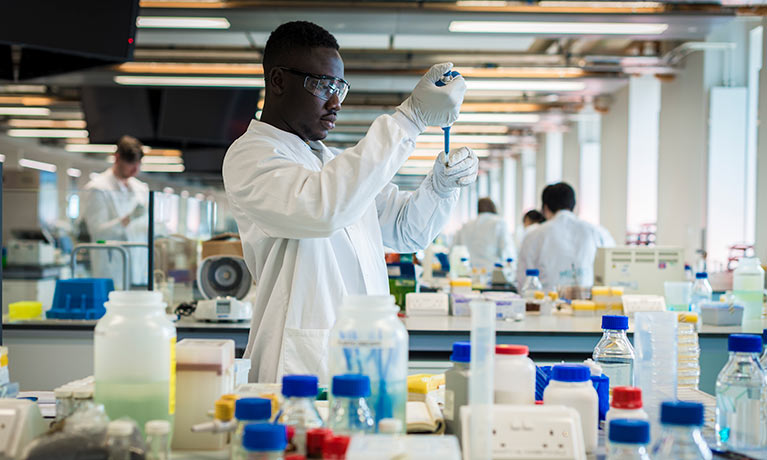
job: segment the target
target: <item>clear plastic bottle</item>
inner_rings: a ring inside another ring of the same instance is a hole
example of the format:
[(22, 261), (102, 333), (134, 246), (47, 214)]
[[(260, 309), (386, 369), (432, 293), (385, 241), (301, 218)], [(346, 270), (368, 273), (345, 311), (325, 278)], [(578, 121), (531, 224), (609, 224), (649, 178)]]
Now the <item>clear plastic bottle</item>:
[(529, 348), (524, 345), (496, 345), (495, 350), (495, 370), (494, 399), (496, 404), (535, 405), (536, 369), (535, 365), (529, 357)]
[(542, 285), (539, 279), (540, 271), (537, 269), (527, 269), (525, 273), (526, 278), (521, 291), (523, 298), (528, 299), (534, 299), (536, 291), (543, 291)]
[(762, 336), (764, 351), (760, 360), (760, 362), (766, 373), (767, 373), (767, 329), (764, 329), (763, 332)]
[(661, 406), (661, 426), (662, 432), (659, 439), (653, 447), (652, 456), (653, 460), (712, 460), (712, 453), (700, 431), (704, 421), (704, 405), (696, 402), (672, 401), (674, 402), (663, 402)]
[(471, 277), (473, 273), (472, 272), (470, 261), (468, 257), (462, 257), (460, 260), (460, 264), (458, 268), (458, 275), (462, 277)]
[(170, 423), (166, 420), (154, 420), (146, 423), (145, 427), (147, 451), (146, 456), (146, 460), (170, 460), (170, 444), (169, 437), (171, 429)]
[(699, 315), (695, 313), (678, 313), (677, 346), (678, 361), (677, 364), (677, 384), (678, 388), (689, 388), (698, 389), (700, 377), (700, 350), (697, 326)]
[(73, 411), (73, 391), (71, 387), (65, 386), (54, 389), (54, 395), (56, 403), (56, 416), (55, 420), (58, 422), (70, 416)]
[(763, 312), (763, 300), (765, 280), (765, 273), (758, 258), (744, 258), (740, 260), (737, 268), (733, 273), (733, 293), (737, 301), (745, 306), (743, 320), (756, 319), (761, 319)]
[(701, 304), (712, 301), (713, 290), (708, 280), (708, 274), (704, 272), (700, 272), (695, 275), (695, 281), (692, 287), (690, 310), (700, 315), (701, 311), (700, 308)]
[(284, 452), (287, 446), (287, 440), (286, 427), (280, 424), (262, 423), (253, 423), (246, 426), (244, 430), (242, 445), (245, 452), (245, 460), (283, 460), (284, 456)]
[(606, 460), (650, 460), (647, 450), (647, 445), (650, 440), (650, 425), (648, 421), (635, 419), (616, 419), (609, 422), (609, 447)]
[[(278, 419), (286, 424), (295, 427), (295, 433), (293, 441), (297, 449), (297, 453), (306, 455), (306, 433), (307, 429), (322, 427), (323, 421), (314, 404), (318, 391), (318, 380), (316, 376), (297, 375), (283, 376), (282, 385), (282, 393), (285, 398), (281, 411), (283, 415)], [(247, 425), (245, 431), (247, 432)]]
[(348, 435), (370, 433), (375, 432), (375, 422), (365, 398), (370, 396), (370, 381), (368, 376), (357, 374), (347, 374), (333, 377), (332, 382), (333, 405), (330, 409), (328, 425), (334, 433)]
[(116, 420), (109, 422), (107, 429), (107, 440), (108, 460), (131, 460), (131, 447), (132, 443), (131, 439), (133, 431), (133, 424), (127, 420)]
[(604, 315), (602, 319), (603, 336), (596, 346), (593, 353), (593, 360), (602, 367), (603, 373), (609, 377), (610, 390), (618, 386), (633, 386), (633, 375), (635, 352), (626, 334), (628, 327), (628, 316)]
[(762, 341), (759, 335), (731, 334), (728, 339), (729, 360), (719, 373), (716, 384), (717, 407), (716, 412), (716, 425), (717, 445), (732, 450), (753, 450), (767, 448), (767, 442), (764, 438), (764, 426), (767, 421), (766, 408), (764, 404), (767, 399), (767, 377), (758, 360), (762, 350)]
[(235, 403), (235, 409), (234, 416), (237, 422), (237, 426), (233, 435), (231, 446), (231, 456), (233, 460), (243, 458), (245, 453), (242, 447), (242, 440), (244, 429), (247, 424), (269, 422), (272, 414), (271, 400), (263, 398), (240, 398)]

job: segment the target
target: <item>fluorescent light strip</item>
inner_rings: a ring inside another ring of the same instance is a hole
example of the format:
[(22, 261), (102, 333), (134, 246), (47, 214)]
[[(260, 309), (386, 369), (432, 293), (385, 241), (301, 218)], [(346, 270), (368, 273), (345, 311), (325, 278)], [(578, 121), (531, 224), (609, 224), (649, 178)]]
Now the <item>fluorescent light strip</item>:
[(26, 159), (20, 159), (18, 163), (21, 167), (39, 170), (55, 173), (57, 169), (56, 165), (44, 162)]
[(42, 107), (0, 107), (0, 115), (25, 116), (49, 116), (51, 112), (50, 108)]
[(160, 28), (183, 29), (228, 29), (232, 26), (226, 18), (216, 17), (174, 17), (152, 16), (138, 16), (136, 22), (137, 28)]
[(185, 168), (183, 164), (153, 164), (151, 165), (146, 165), (141, 167), (141, 172), (159, 172), (178, 173), (183, 172)]
[(449, 26), (450, 32), (471, 33), (497, 33), (520, 34), (543, 34), (566, 35), (572, 34), (591, 35), (660, 35), (668, 29), (668, 24), (656, 23), (615, 23), (601, 22), (597, 23), (585, 22), (525, 22), (503, 21), (452, 21)]
[(171, 76), (141, 76), (119, 75), (114, 77), (114, 82), (121, 85), (136, 86), (168, 86), (191, 87), (264, 87), (264, 78), (231, 77), (203, 77), (185, 76), (181, 77)]
[[(508, 134), (508, 127), (503, 125), (465, 124), (454, 124), (451, 129), (451, 134)], [(438, 127), (427, 127), (424, 133), (429, 134), (442, 134), (443, 132), (442, 128)], [(364, 127), (366, 133), (368, 127)]]
[(62, 120), (28, 119), (12, 119), (8, 121), (8, 126), (15, 128), (63, 128), (82, 129), (86, 128), (86, 122), (83, 120)]
[(68, 168), (66, 172), (68, 176), (75, 178), (77, 178), (81, 177), (82, 173), (83, 172), (79, 169), (75, 168)]
[(471, 79), (466, 81), (467, 89), (474, 91), (564, 91), (583, 91), (586, 87), (585, 82), (579, 81), (543, 80), (481, 80)]
[(114, 153), (116, 150), (116, 145), (106, 144), (67, 144), (64, 149), (69, 152), (92, 153)]
[(461, 113), (458, 118), (457, 123), (518, 123), (529, 124), (538, 123), (541, 119), (540, 115), (534, 114), (515, 114), (493, 113)]
[(589, 8), (600, 9), (605, 8), (628, 9), (634, 10), (651, 9), (663, 8), (663, 4), (659, 2), (643, 1), (581, 1), (573, 0), (571, 1), (547, 0), (537, 2), (538, 6), (546, 8)]
[[(142, 165), (147, 165), (145, 164), (154, 165), (163, 164), (167, 165), (172, 164), (183, 164), (183, 160), (181, 157), (165, 156), (144, 156), (141, 161)], [(110, 163), (115, 163), (115, 155), (109, 155), (105, 160)]]
[(241, 64), (219, 63), (184, 63), (162, 62), (126, 62), (115, 67), (117, 71), (126, 73), (173, 74), (183, 74), (187, 75), (198, 74), (227, 75), (263, 75), (263, 68), (262, 64)]
[(89, 134), (87, 130), (77, 130), (55, 129), (11, 129), (6, 132), (11, 137), (38, 138), (87, 138)]

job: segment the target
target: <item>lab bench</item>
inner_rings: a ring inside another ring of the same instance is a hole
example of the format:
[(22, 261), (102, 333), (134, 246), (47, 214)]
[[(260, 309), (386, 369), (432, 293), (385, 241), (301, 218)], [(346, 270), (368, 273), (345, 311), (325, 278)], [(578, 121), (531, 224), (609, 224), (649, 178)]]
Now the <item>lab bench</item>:
[[(93, 373), (93, 331), (96, 321), (64, 320), (37, 320), (33, 321), (3, 322), (3, 344), (9, 347), (9, 370), (14, 381), (18, 381), (23, 389), (49, 389)], [(601, 317), (528, 316), (521, 322), (497, 321), (496, 326), (498, 343), (515, 343), (529, 346), (532, 359), (538, 362), (575, 361), (590, 357), (594, 347), (601, 336)], [(453, 341), (469, 341), (471, 325), (469, 317), (419, 316), (404, 319), (410, 338), (410, 367), (438, 372), (447, 368)], [(728, 359), (727, 336), (733, 333), (749, 333), (760, 334), (767, 325), (766, 320), (746, 321), (742, 327), (721, 327), (704, 325), (699, 333), (701, 378), (700, 389), (713, 395), (717, 374)], [(176, 323), (178, 339), (189, 338), (223, 338), (234, 339), (237, 350), (243, 350), (247, 344), (249, 323), (205, 323), (183, 318)], [(629, 338), (634, 326), (630, 322)]]

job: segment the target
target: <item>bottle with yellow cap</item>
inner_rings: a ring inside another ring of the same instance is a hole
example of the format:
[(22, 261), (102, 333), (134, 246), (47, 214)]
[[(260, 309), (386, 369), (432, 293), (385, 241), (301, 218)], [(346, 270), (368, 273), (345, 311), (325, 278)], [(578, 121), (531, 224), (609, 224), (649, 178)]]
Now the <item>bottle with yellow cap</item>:
[(678, 373), (677, 384), (679, 388), (689, 388), (698, 389), (700, 377), (700, 350), (697, 330), (699, 317), (697, 313), (689, 312), (680, 312), (678, 315), (678, 343), (677, 347), (678, 355)]

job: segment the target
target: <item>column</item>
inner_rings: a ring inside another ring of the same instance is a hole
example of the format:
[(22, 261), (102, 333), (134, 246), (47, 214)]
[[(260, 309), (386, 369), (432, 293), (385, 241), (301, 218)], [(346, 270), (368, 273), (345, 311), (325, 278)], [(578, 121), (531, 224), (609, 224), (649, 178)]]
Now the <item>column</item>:
[(549, 141), (546, 133), (541, 133), (537, 136), (538, 142), (537, 149), (535, 152), (534, 168), (535, 166), (535, 186), (534, 201), (535, 205), (539, 210), (541, 206), (540, 199), (543, 190), (547, 184), (546, 181), (546, 152), (548, 147)]
[(562, 174), (561, 181), (568, 183), (573, 187), (576, 193), (576, 213), (578, 209), (581, 197), (580, 188), (580, 148), (578, 126), (576, 122), (569, 126), (569, 130), (563, 133), (562, 152)]
[(512, 232), (516, 230), (517, 217), (516, 196), (517, 160), (511, 156), (503, 157), (501, 168), (501, 191), (502, 195), (500, 212)]
[(546, 140), (545, 177), (544, 186), (562, 181), (563, 167), (563, 133), (560, 131), (551, 131), (546, 133)]
[[(767, 259), (767, 65), (763, 65), (759, 74), (759, 87), (758, 117), (759, 121), (757, 136), (757, 150), (756, 213), (755, 251), (764, 264)], [(762, 19), (762, 24), (765, 29), (763, 36), (763, 63), (767, 63), (767, 17)]]
[(627, 216), (626, 210), (627, 200), (628, 137), (629, 115), (629, 88), (625, 87), (613, 95), (612, 103), (609, 108), (609, 112), (603, 115), (601, 130), (601, 148), (600, 224), (605, 227), (619, 244), (625, 240)]

